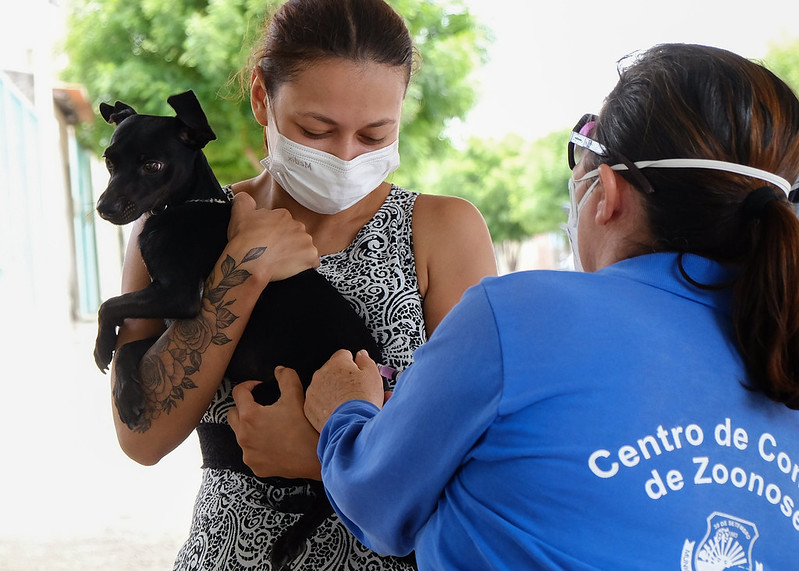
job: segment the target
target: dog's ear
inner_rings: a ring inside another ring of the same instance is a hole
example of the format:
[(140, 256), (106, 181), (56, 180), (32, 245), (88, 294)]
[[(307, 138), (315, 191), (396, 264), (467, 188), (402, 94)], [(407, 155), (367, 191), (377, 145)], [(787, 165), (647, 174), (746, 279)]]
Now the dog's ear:
[(189, 91), (168, 97), (167, 101), (175, 110), (177, 114), (177, 119), (182, 123), (181, 137), (186, 144), (192, 147), (199, 149), (203, 148), (208, 142), (216, 139), (216, 135), (211, 128), (203, 111), (200, 104), (193, 91)]
[(117, 125), (126, 118), (136, 114), (136, 111), (128, 105), (118, 100), (113, 107), (105, 103), (100, 103), (99, 109), (102, 116), (108, 123), (115, 124)]

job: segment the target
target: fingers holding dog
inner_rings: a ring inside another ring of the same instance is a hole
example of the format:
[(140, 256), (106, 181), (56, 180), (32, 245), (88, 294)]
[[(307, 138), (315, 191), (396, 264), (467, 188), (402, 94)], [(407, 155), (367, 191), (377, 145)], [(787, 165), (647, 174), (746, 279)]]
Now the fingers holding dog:
[(345, 402), (352, 400), (366, 400), (381, 408), (385, 398), (382, 381), (377, 367), (365, 351), (360, 351), (353, 360), (352, 353), (346, 350), (339, 350), (314, 375), (306, 394), (304, 410), (306, 416), (317, 431), (321, 431), (333, 411)]
[(246, 269), (264, 282), (281, 280), (310, 268), (319, 267), (319, 255), (313, 243), (311, 236), (306, 232), (304, 224), (295, 220), (287, 210), (283, 209), (270, 210), (258, 208), (252, 197), (246, 193), (242, 192), (235, 195), (228, 230), (228, 244), (226, 252), (238, 261), (244, 261)]
[(241, 383), (232, 390), (236, 406), (228, 412), (228, 420), (243, 451), (243, 460), (257, 476), (264, 477), (279, 476), (283, 477), (320, 479), (320, 466), (316, 453), (318, 434), (305, 417), (303, 410), (303, 390), (298, 376), (292, 369), (278, 368), (275, 372), (280, 388), (281, 396), (273, 405), (262, 406), (253, 401), (252, 390), (259, 382), (251, 381)]

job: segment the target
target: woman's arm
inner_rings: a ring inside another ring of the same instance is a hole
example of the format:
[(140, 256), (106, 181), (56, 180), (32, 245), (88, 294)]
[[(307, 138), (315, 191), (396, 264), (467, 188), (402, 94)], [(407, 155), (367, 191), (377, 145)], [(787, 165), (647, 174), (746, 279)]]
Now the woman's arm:
[(428, 522), (458, 471), (468, 460), (474, 448), (497, 417), (503, 388), (503, 363), (498, 331), (491, 306), (483, 286), (469, 289), (462, 301), (448, 314), (429, 341), (416, 351), (413, 364), (403, 372), (394, 394), (379, 411), (382, 387), (375, 365), (363, 354), (354, 359), (341, 351), (316, 372), (306, 394), (304, 410), (314, 426), (321, 431), (318, 453), (322, 464), (322, 479), (333, 506), (352, 533), (368, 547), (385, 554), (404, 555), (413, 548), (419, 532)]
[(417, 200), (413, 216), (413, 237), (418, 279), (424, 302), (425, 323), (429, 337), (444, 317), (461, 298), (465, 290), (479, 282), (484, 277), (497, 275), (497, 269), (490, 235), (482, 215), (470, 202), (456, 197), (429, 195), (420, 195)]
[[(285, 278), (319, 264), (318, 254), (302, 224), (294, 220), (287, 211), (256, 209), (254, 200), (245, 193), (238, 193), (235, 199), (228, 232), (228, 244), (205, 284), (201, 311), (196, 318), (177, 321), (164, 332), (162, 323), (152, 320), (127, 321), (120, 329), (119, 345), (163, 332), (141, 361), (139, 371), (148, 404), (143, 423), (132, 430), (120, 421), (114, 409), (116, 430), (121, 447), (133, 459), (143, 464), (154, 464), (181, 443), (196, 426), (212, 400), (254, 305), (268, 282)], [(136, 246), (129, 247), (123, 274), (123, 288), (137, 289), (150, 282)], [(245, 271), (236, 285), (222, 284), (223, 275), (232, 269)], [(218, 320), (218, 312), (229, 312), (226, 319)], [(117, 378), (112, 369), (112, 390)], [(135, 240), (141, 228), (136, 228)]]

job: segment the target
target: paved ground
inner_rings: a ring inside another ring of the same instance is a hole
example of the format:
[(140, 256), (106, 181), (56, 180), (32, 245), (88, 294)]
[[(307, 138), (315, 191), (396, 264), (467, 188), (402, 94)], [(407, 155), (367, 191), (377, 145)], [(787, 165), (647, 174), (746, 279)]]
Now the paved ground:
[(39, 570), (124, 571), (168, 570), (187, 533), (192, 506), (200, 478), (200, 458), (195, 435), (155, 467), (142, 467), (121, 453), (114, 435), (109, 404), (108, 379), (95, 368), (91, 355), (95, 324), (41, 328), (9, 316), (15, 314), (2, 309), (0, 318), (0, 382), (2, 397), (0, 408), (0, 570), (35, 571)]

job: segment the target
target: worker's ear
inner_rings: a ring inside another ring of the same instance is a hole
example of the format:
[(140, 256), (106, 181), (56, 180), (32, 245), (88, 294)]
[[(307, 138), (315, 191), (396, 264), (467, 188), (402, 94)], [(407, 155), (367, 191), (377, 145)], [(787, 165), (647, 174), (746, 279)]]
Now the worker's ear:
[[(606, 164), (601, 164), (598, 169), (600, 182), (596, 191), (598, 197), (595, 220), (598, 225), (604, 225), (619, 217), (629, 205), (628, 200), (637, 199), (637, 192), (623, 176)], [(631, 193), (636, 193), (634, 197)]]

